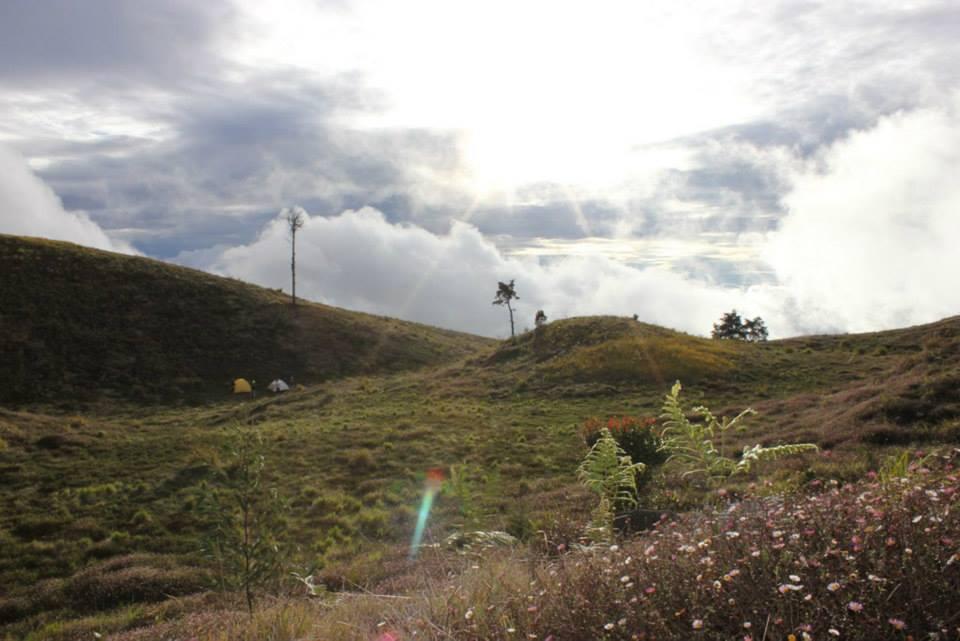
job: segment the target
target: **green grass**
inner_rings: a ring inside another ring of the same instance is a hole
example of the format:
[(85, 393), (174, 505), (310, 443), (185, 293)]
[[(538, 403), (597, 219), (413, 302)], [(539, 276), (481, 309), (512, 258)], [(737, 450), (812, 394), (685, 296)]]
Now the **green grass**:
[[(456, 468), (458, 480), (439, 496), (427, 537), (433, 542), (462, 527), (505, 528), (528, 537), (540, 530), (573, 542), (593, 505), (573, 477), (585, 449), (576, 428), (590, 416), (656, 416), (670, 385), (679, 377), (689, 405), (703, 403), (728, 416), (752, 405), (760, 413), (724, 447), (812, 440), (826, 452), (764, 467), (728, 486), (730, 492), (792, 493), (816, 479), (854, 482), (905, 447), (960, 441), (960, 319), (886, 333), (809, 337), (754, 345), (711, 341), (621, 318), (603, 317), (562, 320), (503, 343), (306, 303), (293, 314), (281, 294), (159, 263), (53, 243), (0, 237), (0, 266), (18, 264), (0, 283), (0, 310), (5, 325), (19, 330), (0, 336), (4, 352), (17, 357), (0, 361), (3, 389), (32, 389), (42, 381), (42, 394), (0, 407), (0, 638), (62, 639), (141, 625), (161, 607), (148, 598), (80, 603), (64, 590), (92, 575), (107, 582), (111, 563), (138, 555), (132, 575), (171, 595), (197, 577), (177, 573), (200, 565), (199, 540), (208, 525), (197, 508), (228, 425), (253, 424), (266, 436), (268, 478), (292, 503), (284, 534), (298, 546), (297, 567), (321, 566), (320, 576), (333, 588), (419, 589), (405, 555), (428, 467)], [(308, 388), (278, 397), (234, 398), (216, 387), (239, 372), (266, 381), (293, 351)], [(646, 487), (640, 502), (659, 509), (693, 510), (708, 499), (701, 490), (659, 476)], [(293, 618), (277, 625), (294, 635), (304, 612), (278, 610)], [(264, 323), (278, 322), (283, 340), (261, 331)], [(193, 396), (193, 376), (215, 386)], [(13, 295), (27, 297), (23, 308), (6, 304)], [(170, 618), (196, 616), (168, 605)], [(144, 358), (144, 367), (130, 367), (129, 358)], [(224, 316), (235, 320), (225, 332)]]
[(153, 260), (110, 253), (60, 242), (0, 235), (0, 323), (4, 328), (0, 338), (0, 404), (49, 402), (68, 410), (79, 403), (118, 398), (146, 402), (222, 399), (236, 376), (260, 381), (260, 390), (277, 377), (308, 383), (370, 372), (401, 371), (455, 360), (492, 343), (488, 339), (302, 301), (294, 308), (282, 293)]

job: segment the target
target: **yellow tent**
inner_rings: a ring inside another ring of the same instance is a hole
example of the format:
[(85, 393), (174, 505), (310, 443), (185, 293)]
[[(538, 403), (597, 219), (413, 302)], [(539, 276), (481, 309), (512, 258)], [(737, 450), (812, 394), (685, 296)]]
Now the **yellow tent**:
[(233, 394), (247, 394), (252, 393), (252, 388), (250, 384), (246, 379), (242, 378), (234, 379), (233, 386)]

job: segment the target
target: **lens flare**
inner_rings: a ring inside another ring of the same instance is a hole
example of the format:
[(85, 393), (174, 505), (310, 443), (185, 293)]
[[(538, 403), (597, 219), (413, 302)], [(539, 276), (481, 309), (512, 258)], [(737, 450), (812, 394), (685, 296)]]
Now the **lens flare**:
[(439, 493), (445, 478), (445, 474), (442, 468), (431, 468), (426, 472), (424, 497), (418, 515), (417, 522), (412, 541), (409, 556), (411, 560), (415, 559), (421, 544), (427, 520), (431, 510), (435, 496)]

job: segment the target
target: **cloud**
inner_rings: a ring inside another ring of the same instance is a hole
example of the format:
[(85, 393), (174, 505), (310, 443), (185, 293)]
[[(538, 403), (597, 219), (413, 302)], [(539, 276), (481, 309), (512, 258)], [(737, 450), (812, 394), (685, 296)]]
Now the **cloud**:
[[(473, 226), (456, 222), (447, 234), (436, 234), (412, 225), (391, 223), (376, 209), (365, 208), (330, 217), (311, 216), (297, 236), (298, 293), (308, 298), (339, 306), (492, 336), (506, 336), (510, 330), (504, 309), (491, 305), (498, 280), (515, 279), (520, 299), (517, 305), (517, 328), (532, 327), (535, 311), (543, 308), (551, 319), (582, 315), (611, 314), (626, 316), (636, 313), (644, 320), (700, 334), (706, 333), (722, 312), (734, 306), (744, 311), (773, 309), (774, 327), (782, 319), (775, 311), (777, 295), (773, 290), (745, 290), (711, 286), (658, 267), (640, 269), (603, 257), (568, 258), (540, 263), (537, 259), (505, 256)], [(253, 243), (204, 254), (192, 252), (175, 260), (267, 286), (289, 290), (289, 239), (282, 219), (272, 220)]]
[(867, 331), (932, 321), (960, 312), (960, 291), (953, 277), (960, 272), (960, 180), (960, 93), (944, 107), (901, 112), (881, 119), (875, 127), (853, 133), (813, 159), (805, 169), (794, 173), (792, 189), (783, 201), (788, 212), (765, 250), (765, 258), (774, 267), (779, 281), (795, 296), (799, 309), (814, 325), (839, 328), (845, 331)]
[(0, 6), (0, 59), (5, 60), (0, 70), (0, 84), (21, 87), (38, 87), (54, 81), (76, 86), (95, 85), (101, 88), (107, 85), (177, 84), (209, 70), (215, 60), (214, 45), (224, 35), (233, 13), (229, 4), (174, 0), (145, 4), (114, 0), (91, 0), (79, 3), (68, 0), (50, 0), (40, 3), (29, 0), (5, 0)]
[(124, 242), (112, 239), (100, 227), (81, 212), (66, 212), (55, 192), (31, 171), (22, 157), (0, 145), (0, 233), (42, 237), (68, 241), (96, 248), (129, 253), (136, 253), (134, 249)]
[[(627, 308), (613, 297), (595, 298), (608, 278), (638, 285), (638, 296), (671, 297), (652, 282), (667, 283), (713, 309), (715, 290), (732, 302), (710, 312), (711, 319), (736, 302), (749, 314), (781, 315), (777, 333), (878, 326), (896, 319), (925, 318), (935, 312), (868, 312), (855, 295), (819, 295), (808, 251), (791, 245), (837, 230), (847, 211), (817, 222), (813, 195), (822, 191), (821, 209), (841, 195), (834, 165), (850, 141), (906, 114), (927, 113), (960, 85), (959, 6), (949, 0), (843, 6), (797, 0), (680, 8), (668, 2), (617, 6), (599, 19), (587, 4), (535, 3), (517, 13), (515, 3), (496, 2), (465, 13), (433, 0), (418, 1), (419, 11), (379, 0), (273, 5), (257, 2), (166, 0), (156, 3), (9, 0), (0, 6), (0, 140), (21, 151), (70, 212), (151, 255), (207, 266), (234, 247), (264, 247), (259, 235), (278, 209), (296, 202), (323, 215), (370, 206), (383, 213), (384, 224), (363, 223), (388, 246), (418, 238), (426, 257), (469, 236), (455, 220), (467, 220), (485, 240), (470, 269), (524, 274), (527, 304), (586, 313)], [(767, 234), (776, 241), (768, 255), (781, 280), (818, 311), (814, 318), (788, 313), (790, 297), (771, 286), (771, 269), (757, 262), (756, 248)], [(400, 306), (399, 294), (380, 292), (393, 301), (382, 309), (410, 315), (423, 310), (464, 327), (493, 328), (426, 300)], [(626, 258), (628, 272), (602, 256), (592, 263), (579, 248), (604, 247), (595, 238), (647, 248)], [(485, 169), (504, 179), (503, 192), (475, 202)], [(537, 282), (555, 283), (561, 276), (575, 290), (561, 300), (537, 293)], [(539, 248), (563, 240), (578, 258), (532, 257)], [(326, 282), (318, 292), (350, 306), (349, 292)], [(356, 304), (376, 308), (375, 284), (363, 284)], [(500, 28), (501, 45), (493, 52), (481, 42), (491, 26)], [(703, 331), (703, 319), (671, 321), (667, 324)], [(869, 238), (851, 218), (845, 231), (850, 238)], [(698, 254), (662, 252), (674, 246), (707, 248)], [(408, 258), (393, 256), (381, 266), (387, 273)], [(893, 221), (877, 228), (900, 233)], [(482, 319), (497, 309), (470, 312)]]
[(449, 134), (422, 130), (353, 130), (336, 124), (342, 111), (364, 110), (377, 99), (357, 78), (325, 79), (275, 74), (250, 84), (213, 84), (209, 93), (182, 96), (167, 105), (163, 117), (166, 134), (156, 139), (149, 136), (117, 136), (60, 144), (49, 139), (20, 145), (52, 154), (56, 160), (38, 171), (70, 206), (80, 206), (104, 228), (127, 228), (140, 233), (132, 237), (145, 252), (162, 257), (221, 243), (237, 244), (251, 240), (273, 211), (297, 201), (316, 211), (339, 211), (369, 204), (381, 207), (393, 220), (416, 220), (423, 226), (445, 229), (454, 211), (467, 206), (463, 194), (451, 194), (449, 174), (456, 170), (455, 142)]
[[(951, 276), (960, 272), (960, 181), (960, 94), (942, 107), (899, 112), (839, 140), (816, 155), (788, 154), (781, 147), (757, 156), (743, 150), (733, 159), (747, 157), (755, 166), (768, 157), (777, 165), (757, 192), (783, 191), (777, 230), (731, 236), (730, 261), (716, 255), (703, 265), (710, 252), (661, 264), (631, 264), (602, 255), (561, 256), (507, 255), (475, 226), (455, 221), (447, 233), (436, 233), (418, 226), (392, 221), (373, 207), (346, 211), (334, 217), (312, 217), (298, 236), (298, 283), (304, 296), (336, 305), (489, 335), (504, 336), (508, 328), (502, 310), (489, 305), (497, 280), (515, 279), (519, 293), (518, 326), (529, 327), (536, 309), (544, 309), (551, 318), (596, 314), (639, 315), (643, 320), (703, 335), (721, 313), (734, 307), (749, 316), (763, 316), (775, 337), (824, 332), (874, 331), (933, 321), (960, 312), (960, 292)], [(183, 256), (181, 261), (273, 287), (287, 288), (289, 245), (282, 221), (272, 220), (251, 244)], [(760, 257), (736, 258), (738, 244), (747, 238)], [(756, 272), (752, 278), (729, 270), (737, 261)], [(709, 183), (714, 177), (700, 174), (696, 179)]]

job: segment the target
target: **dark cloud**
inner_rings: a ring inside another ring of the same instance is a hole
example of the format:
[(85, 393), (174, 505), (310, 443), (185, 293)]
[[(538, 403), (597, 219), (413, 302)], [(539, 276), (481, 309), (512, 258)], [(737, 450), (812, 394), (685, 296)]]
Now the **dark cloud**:
[(129, 2), (125, 0), (87, 0), (80, 2), (69, 0), (4, 0), (0, 9), (0, 84), (29, 87), (43, 86), (56, 82), (73, 86), (95, 82), (120, 82), (131, 85), (157, 83), (178, 84), (186, 77), (205, 69), (215, 62), (212, 50), (217, 38), (224, 36), (233, 15), (230, 5), (222, 3), (169, 0), (162, 2)]
[(357, 79), (326, 82), (276, 77), (239, 86), (223, 83), (184, 96), (164, 111), (163, 122), (175, 135), (159, 141), (131, 136), (114, 137), (89, 143), (42, 141), (33, 148), (59, 159), (40, 173), (70, 207), (81, 208), (106, 229), (137, 228), (146, 232), (136, 241), (145, 251), (163, 256), (222, 242), (226, 236), (248, 242), (267, 216), (292, 203), (299, 203), (323, 214), (370, 204), (387, 211), (393, 221), (412, 220), (424, 215), (435, 223), (455, 216), (454, 210), (423, 209), (410, 188), (415, 179), (410, 174), (423, 166), (442, 173), (456, 168), (455, 140), (448, 134), (423, 130), (350, 130), (334, 124), (342, 111), (370, 109), (379, 99), (373, 91), (368, 97)]

